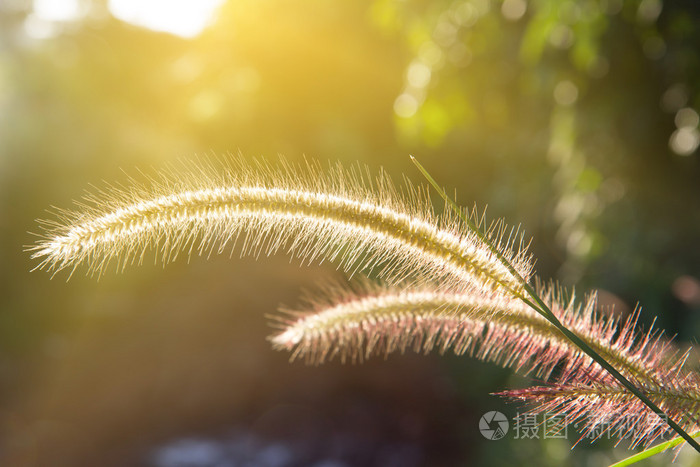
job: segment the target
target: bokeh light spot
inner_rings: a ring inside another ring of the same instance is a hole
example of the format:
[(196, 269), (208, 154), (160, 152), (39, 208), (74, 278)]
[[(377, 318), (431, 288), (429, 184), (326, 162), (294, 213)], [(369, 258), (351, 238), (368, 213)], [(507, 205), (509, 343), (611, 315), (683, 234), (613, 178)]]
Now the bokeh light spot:
[(527, 4), (525, 0), (504, 0), (501, 9), (502, 15), (508, 20), (512, 21), (516, 21), (522, 18), (526, 12), (527, 8)]
[(445, 47), (452, 45), (457, 39), (458, 27), (447, 18), (443, 18), (437, 25), (433, 33), (433, 37), (437, 43)]
[(407, 73), (407, 80), (410, 85), (418, 88), (422, 88), (428, 85), (430, 81), (431, 77), (431, 71), (429, 67), (422, 63), (418, 62), (413, 62), (409, 67)]
[(413, 116), (416, 112), (418, 108), (418, 103), (415, 97), (407, 93), (403, 93), (397, 97), (394, 103), (394, 112), (400, 117), (405, 118), (409, 118)]
[(576, 256), (583, 257), (589, 253), (593, 245), (593, 240), (591, 236), (582, 229), (575, 229), (569, 236), (566, 243), (567, 249), (570, 253)]
[(117, 18), (130, 23), (154, 30), (166, 32), (189, 38), (196, 36), (210, 23), (214, 12), (221, 4), (223, 0), (109, 0), (108, 6), (112, 14)]
[(689, 107), (684, 107), (686, 108), (682, 108), (677, 112), (674, 120), (677, 127), (680, 128), (686, 127), (693, 128), (697, 127), (700, 122), (700, 117), (697, 112), (693, 109)]
[(676, 298), (689, 305), (696, 305), (700, 304), (700, 281), (692, 276), (684, 275), (675, 279), (672, 285), (672, 291)]
[(419, 47), (418, 55), (422, 62), (433, 69), (442, 65), (444, 59), (444, 55), (441, 48), (438, 45), (431, 41), (426, 41)]
[(205, 121), (210, 119), (217, 115), (223, 106), (222, 97), (218, 92), (205, 90), (196, 95), (190, 102), (190, 113), (193, 119), (199, 121)]
[(47, 39), (52, 37), (57, 33), (57, 29), (54, 23), (40, 18), (35, 14), (29, 14), (23, 23), (23, 29), (27, 36), (34, 39)]
[(549, 36), (549, 42), (555, 47), (562, 50), (571, 47), (574, 41), (574, 35), (573, 31), (569, 26), (562, 24), (557, 24), (552, 30)]
[(669, 87), (662, 96), (660, 105), (663, 110), (669, 112), (675, 112), (686, 104), (688, 100), (688, 91), (685, 85), (680, 83), (678, 83)]
[(652, 23), (657, 19), (661, 12), (662, 8), (662, 4), (660, 0), (642, 0), (638, 8), (637, 13), (637, 17), (640, 22), (647, 23)]
[(81, 10), (79, 0), (34, 0), (33, 5), (33, 12), (39, 19), (47, 21), (66, 21), (74, 19), (81, 15)]
[(470, 64), (472, 60), (472, 54), (468, 47), (461, 43), (456, 43), (449, 49), (448, 54), (448, 58), (451, 63), (459, 67), (464, 67)]
[(479, 17), (479, 13), (473, 4), (469, 2), (465, 2), (460, 5), (455, 9), (454, 18), (459, 25), (463, 27), (470, 27), (474, 25), (477, 21)]
[(554, 90), (554, 98), (556, 102), (560, 105), (565, 106), (569, 106), (575, 103), (578, 98), (578, 90), (577, 86), (570, 81), (564, 80), (559, 82), (556, 86)]
[(491, 0), (471, 0), (471, 4), (473, 5), (478, 16), (482, 16), (487, 14), (490, 10), (491, 6)]
[(189, 83), (193, 81), (201, 75), (203, 67), (201, 62), (193, 56), (189, 55), (185, 55), (174, 61), (171, 66), (171, 72), (175, 80), (182, 83)]
[(693, 154), (700, 143), (700, 133), (696, 128), (682, 127), (673, 132), (670, 138), (669, 145), (670, 147), (676, 154), (685, 156)]

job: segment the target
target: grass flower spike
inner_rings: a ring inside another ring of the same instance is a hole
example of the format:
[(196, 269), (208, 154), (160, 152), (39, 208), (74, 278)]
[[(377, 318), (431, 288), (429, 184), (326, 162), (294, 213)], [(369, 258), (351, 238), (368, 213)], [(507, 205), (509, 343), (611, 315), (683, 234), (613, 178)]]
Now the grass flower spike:
[(611, 436), (618, 439), (618, 443), (624, 439), (629, 439), (633, 448), (639, 444), (647, 446), (660, 437), (668, 435), (669, 428), (667, 422), (668, 417), (675, 420), (688, 431), (697, 431), (700, 426), (698, 415), (700, 411), (700, 379), (693, 373), (679, 374), (665, 386), (644, 386), (644, 392), (664, 410), (665, 415), (660, 417), (652, 411), (637, 398), (616, 381), (598, 382), (584, 384), (576, 382), (535, 387), (518, 390), (504, 391), (498, 394), (507, 398), (527, 402), (535, 406), (535, 412), (545, 414), (550, 417), (560, 417), (569, 424), (575, 424), (582, 431), (582, 437), (596, 438)]
[[(90, 272), (101, 274), (112, 260), (119, 266), (141, 261), (148, 250), (157, 250), (164, 263), (181, 255), (220, 253), (239, 242), (243, 254), (273, 253), (282, 250), (307, 262), (331, 260), (347, 271), (379, 269), (380, 275), (395, 283), (416, 274), (456, 286), (478, 283), (490, 289), (520, 290), (522, 286), (478, 239), (463, 228), (456, 216), (436, 217), (424, 192), (408, 185), (404, 195), (400, 194), (386, 175), (371, 179), (360, 167), (349, 171), (338, 165), (326, 173), (313, 163), (301, 168), (283, 161), (276, 167), (259, 162), (255, 168), (233, 157), (220, 167), (193, 164), (175, 175), (163, 174), (148, 187), (134, 185), (128, 189), (113, 189), (87, 196), (80, 212), (58, 211), (58, 221), (45, 221), (46, 231), (32, 249), (33, 257), (41, 260), (38, 267), (50, 270), (73, 269), (84, 263)], [(524, 250), (512, 252), (509, 244), (501, 248), (517, 266), (519, 274), (530, 277), (532, 267)]]
[[(441, 352), (452, 349), (458, 354), (468, 353), (482, 360), (491, 361), (546, 380), (557, 366), (559, 381), (598, 382), (613, 379), (598, 364), (567, 339), (542, 316), (518, 300), (486, 294), (476, 289), (457, 292), (430, 289), (407, 289), (379, 286), (366, 282), (350, 288), (337, 285), (326, 287), (325, 293), (308, 297), (307, 311), (283, 310), (291, 319), (279, 317), (283, 331), (269, 338), (276, 348), (292, 351), (292, 358), (303, 358), (312, 363), (320, 363), (335, 356), (356, 361), (373, 355), (412, 350), (428, 352), (436, 348)], [(621, 324), (616, 319), (595, 314), (595, 296), (590, 297), (582, 307), (573, 300), (565, 302), (555, 293), (545, 291), (544, 295), (560, 320), (600, 353), (605, 355), (625, 375), (640, 384), (661, 385), (677, 373), (683, 361), (675, 358), (674, 347), (658, 332), (650, 331), (638, 340), (635, 332), (636, 314)]]

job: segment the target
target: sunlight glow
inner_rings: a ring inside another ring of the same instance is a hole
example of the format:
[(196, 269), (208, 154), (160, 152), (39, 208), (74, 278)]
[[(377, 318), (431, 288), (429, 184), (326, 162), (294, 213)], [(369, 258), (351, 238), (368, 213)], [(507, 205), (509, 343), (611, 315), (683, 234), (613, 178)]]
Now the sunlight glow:
[(74, 21), (80, 19), (85, 13), (85, 9), (78, 0), (34, 0), (32, 7), (32, 12), (25, 18), (23, 26), (27, 36), (33, 39), (48, 39), (55, 36), (62, 28), (62, 23)]
[(124, 21), (154, 30), (167, 32), (187, 38), (196, 37), (211, 21), (215, 10), (224, 2), (222, 0), (109, 0), (108, 6), (112, 14), (117, 18)]
[(67, 21), (73, 19), (79, 16), (81, 11), (78, 0), (35, 0), (33, 4), (33, 10), (35, 15), (42, 20), (49, 21)]

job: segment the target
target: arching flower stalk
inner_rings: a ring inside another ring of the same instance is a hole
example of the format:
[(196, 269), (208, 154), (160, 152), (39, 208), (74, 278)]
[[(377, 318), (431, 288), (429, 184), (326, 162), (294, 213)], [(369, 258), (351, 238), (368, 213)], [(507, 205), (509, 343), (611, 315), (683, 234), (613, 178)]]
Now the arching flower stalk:
[[(449, 349), (510, 368), (522, 374), (531, 374), (546, 381), (553, 381), (554, 385), (499, 393), (508, 398), (525, 400), (539, 404), (537, 410), (583, 424), (584, 433), (588, 434), (604, 423), (621, 439), (631, 439), (633, 444), (647, 444), (667, 432), (669, 426), (539, 314), (519, 301), (485, 296), (477, 290), (457, 293), (445, 291), (384, 288), (366, 284), (353, 290), (336, 286), (327, 291), (327, 299), (312, 299), (307, 311), (286, 311), (297, 319), (280, 319), (284, 324), (283, 331), (269, 338), (275, 348), (292, 351), (292, 358), (303, 358), (312, 363), (319, 363), (335, 357), (355, 361), (374, 355), (409, 350), (428, 352), (434, 348), (443, 353)], [(557, 293), (542, 292), (557, 317), (630, 379), (671, 416), (681, 421), (687, 430), (696, 429), (700, 407), (700, 381), (697, 374), (683, 370), (684, 356), (679, 356), (669, 341), (658, 330), (640, 334), (636, 330), (637, 313), (623, 322), (596, 314), (594, 296), (578, 307), (572, 299), (565, 305)]]
[[(477, 284), (490, 290), (503, 289), (509, 294), (521, 293), (522, 285), (494, 255), (448, 208), (444, 216), (435, 216), (424, 191), (408, 184), (401, 193), (384, 173), (373, 179), (359, 167), (348, 170), (339, 165), (326, 172), (313, 162), (298, 167), (283, 160), (276, 167), (260, 162), (252, 166), (237, 158), (230, 158), (220, 167), (190, 164), (175, 173), (163, 173), (146, 187), (135, 183), (128, 189), (112, 188), (85, 197), (79, 211), (57, 211), (57, 221), (42, 221), (45, 231), (40, 240), (29, 249), (40, 262), (38, 267), (53, 271), (71, 269), (85, 263), (91, 273), (101, 274), (111, 261), (116, 261), (118, 269), (135, 262), (141, 262), (148, 250), (158, 251), (163, 262), (168, 262), (180, 255), (221, 253), (239, 243), (241, 254), (271, 254), (281, 250), (306, 262), (334, 261), (347, 272), (379, 270), (379, 275), (394, 283), (418, 276), (456, 287)], [(531, 277), (532, 266), (529, 256), (522, 246), (522, 237), (512, 230), (506, 239), (503, 224), (497, 223), (490, 230), (490, 237), (523, 277)]]

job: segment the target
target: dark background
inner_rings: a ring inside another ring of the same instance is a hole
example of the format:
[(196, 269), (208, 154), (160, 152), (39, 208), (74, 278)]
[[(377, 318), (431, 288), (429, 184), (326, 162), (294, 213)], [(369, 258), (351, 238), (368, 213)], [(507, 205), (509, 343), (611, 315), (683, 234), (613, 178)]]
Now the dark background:
[[(423, 183), (407, 155), (413, 154), (468, 207), (474, 203), (532, 235), (538, 274), (584, 293), (597, 290), (606, 311), (625, 315), (640, 304), (645, 327), (654, 320), (685, 348), (700, 332), (700, 164), (697, 108), (700, 104), (700, 13), (696, 2), (515, 0), (397, 1), (247, 0), (224, 2), (203, 34), (188, 39), (131, 25), (111, 17), (106, 1), (83, 0), (79, 17), (42, 24), (28, 0), (0, 0), (0, 461), (4, 465), (143, 466), (286, 465), (349, 466), (471, 465), (600, 465), (624, 457), (628, 451), (605, 440), (591, 446), (570, 432), (568, 440), (485, 440), (476, 429), (484, 412), (498, 409), (511, 418), (525, 407), (505, 403), (489, 393), (530, 384), (528, 379), (466, 357), (397, 355), (352, 366), (333, 363), (311, 368), (269, 348), (267, 317), (282, 303), (296, 306), (301, 290), (338, 274), (331, 265), (302, 268), (282, 256), (262, 259), (219, 257), (129, 268), (122, 274), (109, 273), (100, 279), (30, 271), (36, 264), (24, 250), (49, 206), (70, 207), (89, 185), (127, 180), (122, 172), (153, 171), (176, 159), (226, 154), (358, 162)], [(698, 460), (682, 452), (681, 466)], [(37, 34), (38, 21), (49, 31)]]

